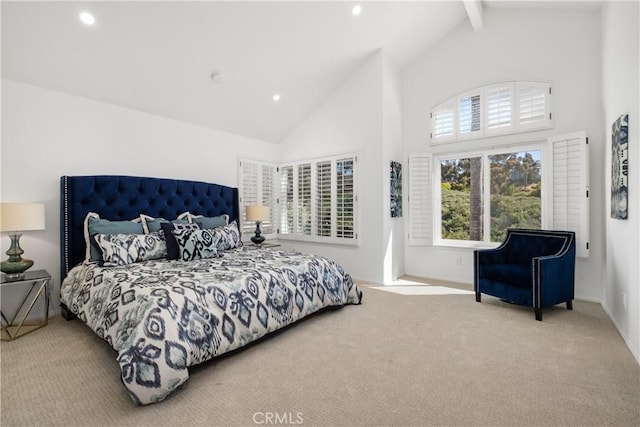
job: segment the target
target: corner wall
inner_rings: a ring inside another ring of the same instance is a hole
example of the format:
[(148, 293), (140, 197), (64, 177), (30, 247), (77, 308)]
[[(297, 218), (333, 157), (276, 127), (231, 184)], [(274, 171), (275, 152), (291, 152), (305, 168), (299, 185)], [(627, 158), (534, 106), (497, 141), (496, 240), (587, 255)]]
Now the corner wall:
[(382, 198), (383, 178), (390, 175), (381, 172), (382, 153), (382, 52), (376, 52), (320, 105), (287, 135), (279, 144), (279, 161), (286, 162), (338, 154), (355, 152), (358, 157), (358, 167), (357, 185), (359, 192), (358, 210), (359, 232), (359, 246), (324, 245), (317, 243), (281, 240), (283, 247), (310, 252), (335, 259), (355, 278), (375, 283), (383, 283), (383, 251), (380, 234), (383, 227)]
[[(606, 142), (606, 151), (602, 161), (605, 166), (603, 177), (607, 196), (604, 203), (606, 230), (606, 261), (603, 306), (609, 314), (637, 360), (640, 362), (640, 149), (640, 85), (639, 81), (640, 69), (640, 32), (640, 8), (638, 2), (607, 2), (603, 5), (602, 16), (602, 50), (603, 98), (605, 127), (603, 137)], [(624, 114), (629, 114), (629, 191), (628, 220), (611, 219), (610, 214), (611, 160), (611, 126), (618, 117)], [(627, 308), (624, 306), (623, 297), (626, 293)]]

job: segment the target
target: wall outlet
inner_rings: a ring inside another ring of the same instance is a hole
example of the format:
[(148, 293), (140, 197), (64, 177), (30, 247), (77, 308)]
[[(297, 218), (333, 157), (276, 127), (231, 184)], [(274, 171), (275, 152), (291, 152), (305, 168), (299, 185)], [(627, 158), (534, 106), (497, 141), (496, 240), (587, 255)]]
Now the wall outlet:
[(627, 294), (626, 292), (622, 292), (622, 301), (623, 307), (626, 311), (627, 309)]

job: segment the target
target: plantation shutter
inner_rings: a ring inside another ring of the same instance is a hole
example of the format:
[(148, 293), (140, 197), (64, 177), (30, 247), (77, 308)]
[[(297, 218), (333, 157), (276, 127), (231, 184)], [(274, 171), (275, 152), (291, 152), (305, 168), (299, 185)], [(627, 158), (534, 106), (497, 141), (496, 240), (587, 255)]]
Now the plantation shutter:
[(269, 218), (261, 223), (261, 228), (262, 234), (267, 235), (275, 234), (277, 230), (278, 208), (277, 203), (276, 175), (277, 169), (275, 165), (263, 164), (261, 167), (261, 197), (258, 203), (269, 207)]
[(243, 235), (248, 235), (254, 232), (256, 226), (254, 221), (246, 221), (246, 206), (254, 205), (258, 204), (259, 196), (259, 170), (260, 166), (256, 162), (249, 160), (241, 159), (239, 170), (239, 184), (240, 228)]
[(441, 104), (434, 109), (431, 114), (432, 126), (432, 132), (431, 137), (434, 142), (452, 140), (456, 138), (455, 125), (456, 122), (455, 117), (455, 100), (451, 99)]
[(358, 237), (355, 234), (355, 222), (356, 218), (355, 213), (355, 189), (354, 184), (355, 158), (353, 157), (338, 159), (336, 163), (336, 237), (344, 239), (354, 239)]
[(409, 175), (409, 196), (408, 200), (409, 210), (409, 245), (431, 245), (433, 238), (432, 228), (433, 228), (431, 211), (432, 207), (431, 199), (432, 191), (431, 185), (432, 163), (431, 155), (427, 153), (415, 153), (409, 155), (408, 167)]
[(576, 232), (576, 241), (577, 257), (589, 257), (589, 177), (588, 164), (589, 160), (588, 143), (585, 131), (548, 138), (552, 147), (553, 159), (553, 228), (559, 230), (567, 230)]
[(269, 206), (269, 219), (261, 223), (261, 229), (263, 234), (267, 235), (276, 233), (276, 229), (274, 225), (277, 221), (278, 212), (277, 211), (275, 180), (276, 174), (276, 166), (268, 163), (247, 159), (241, 158), (239, 168), (239, 200), (240, 210), (239, 227), (242, 233), (246, 235), (252, 234), (255, 231), (256, 225), (254, 221), (246, 221), (246, 206), (257, 205)]
[(500, 129), (512, 127), (513, 125), (514, 85), (512, 84), (502, 84), (489, 86), (485, 88), (486, 104), (486, 129), (487, 133)]
[(311, 164), (305, 164), (297, 165), (297, 227), (296, 231), (298, 234), (311, 235), (311, 215), (312, 209), (311, 188)]
[(329, 160), (316, 163), (316, 212), (315, 235), (320, 236), (331, 237), (332, 214), (331, 216), (332, 206), (331, 186), (332, 176), (331, 171), (332, 162)]
[(516, 127), (520, 130), (524, 130), (536, 128), (548, 128), (553, 127), (551, 111), (551, 88), (550, 84), (542, 82), (516, 82), (517, 103), (518, 107)]
[(293, 166), (285, 166), (279, 168), (279, 194), (280, 216), (280, 234), (290, 234), (294, 232), (294, 170)]
[(462, 138), (481, 134), (481, 97), (480, 92), (473, 92), (458, 97), (458, 136)]

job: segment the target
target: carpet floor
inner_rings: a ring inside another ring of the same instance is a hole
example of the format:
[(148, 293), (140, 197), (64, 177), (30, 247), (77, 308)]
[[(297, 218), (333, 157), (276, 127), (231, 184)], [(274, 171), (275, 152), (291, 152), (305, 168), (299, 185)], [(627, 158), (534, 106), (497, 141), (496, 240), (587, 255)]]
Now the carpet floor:
[(143, 407), (134, 406), (120, 380), (116, 353), (79, 320), (68, 322), (59, 317), (50, 320), (49, 325), (14, 341), (0, 344), (1, 426), (241, 426), (264, 425), (359, 426), (640, 426), (640, 367), (599, 304), (575, 301), (573, 312), (559, 306), (544, 311), (544, 321), (535, 321), (532, 310), (485, 297), (478, 304), (471, 293), (439, 285), (435, 292), (388, 292), (363, 285), (363, 304), (319, 313), (240, 351), (191, 369), (189, 380), (163, 402)]

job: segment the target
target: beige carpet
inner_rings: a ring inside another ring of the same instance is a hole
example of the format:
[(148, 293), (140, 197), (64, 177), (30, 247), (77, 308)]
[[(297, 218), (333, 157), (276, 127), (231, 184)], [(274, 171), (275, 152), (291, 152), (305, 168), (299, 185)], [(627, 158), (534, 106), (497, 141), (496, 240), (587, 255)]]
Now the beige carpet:
[(120, 381), (114, 352), (78, 320), (69, 322), (57, 317), (48, 326), (11, 342), (1, 343), (1, 426), (55, 425), (102, 426), (278, 425), (371, 426), (526, 426), (640, 426), (640, 368), (600, 305), (576, 301), (572, 312), (560, 306), (544, 312), (544, 322), (535, 321), (532, 311), (487, 297), (478, 305), (471, 294), (439, 291), (433, 294), (405, 295), (364, 287), (364, 304), (321, 313), (242, 351), (192, 369), (190, 380), (164, 402), (144, 407), (134, 406)]

